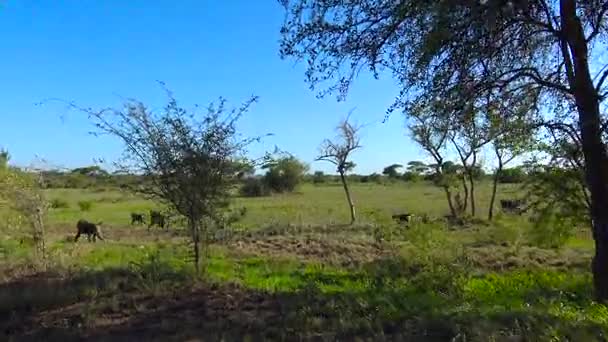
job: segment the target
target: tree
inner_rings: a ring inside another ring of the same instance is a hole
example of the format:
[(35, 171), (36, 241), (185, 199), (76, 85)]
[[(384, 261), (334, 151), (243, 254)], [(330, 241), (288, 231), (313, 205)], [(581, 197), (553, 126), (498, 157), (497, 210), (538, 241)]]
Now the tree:
[(404, 166), (400, 164), (393, 164), (384, 168), (382, 174), (386, 175), (387, 176), (391, 179), (395, 179), (399, 178), (400, 174), (399, 175), (398, 169), (402, 168)]
[(6, 209), (31, 228), (31, 236), (35, 246), (35, 254), (38, 261), (42, 262), (43, 269), (47, 267), (46, 258), (45, 227), (49, 205), (44, 195), (42, 173), (34, 169), (28, 172), (13, 168), (8, 167), (8, 163), (10, 156), (6, 150), (0, 151), (0, 209)]
[(392, 109), (401, 107), (413, 94), (420, 95), (437, 89), (466, 88), (472, 96), (488, 91), (516, 94), (534, 89), (540, 92), (538, 99), (557, 108), (561, 105), (573, 108), (583, 147), (585, 178), (590, 190), (595, 253), (592, 263), (596, 296), (600, 301), (608, 301), (608, 210), (608, 156), (602, 134), (605, 121), (599, 108), (607, 96), (608, 70), (601, 56), (605, 50), (601, 44), (608, 36), (608, 0), (532, 0), (510, 1), (498, 0), (476, 1), (356, 0), (347, 2), (318, 0), (283, 1), (288, 13), (282, 29), (281, 55), (304, 59), (308, 64), (307, 78), (312, 87), (327, 81), (336, 80), (323, 93), (337, 91), (345, 97), (351, 83), (362, 68), (366, 67), (378, 75), (381, 70), (389, 70), (403, 86)]
[(426, 174), (429, 170), (429, 166), (424, 163), (425, 162), (417, 161), (411, 161), (407, 163), (407, 171), (420, 175)]
[(349, 160), (353, 152), (361, 147), (359, 133), (360, 128), (351, 124), (347, 118), (340, 123), (337, 128), (338, 135), (334, 141), (327, 139), (323, 142), (320, 148), (320, 154), (316, 160), (329, 162), (335, 165), (343, 186), (350, 211), (352, 225), (356, 220), (356, 215), (355, 208), (345, 175), (349, 171), (353, 169), (355, 164)]
[(10, 155), (7, 149), (1, 149), (0, 152), (0, 169), (7, 169), (8, 167), (8, 162), (10, 159)]
[(315, 171), (312, 178), (313, 183), (316, 184), (324, 183), (325, 181), (325, 175), (323, 171)]
[[(497, 164), (493, 177), (493, 184), (492, 191), (488, 213), (488, 220), (493, 220), (494, 206), (497, 192), (498, 184), (502, 176), (503, 170), (505, 166), (516, 158), (533, 149), (534, 142), (533, 141), (536, 134), (535, 124), (537, 111), (530, 103), (535, 98), (527, 96), (523, 98), (516, 96), (510, 96), (510, 94), (503, 94), (503, 96), (498, 96), (492, 101), (487, 103), (486, 119), (489, 124), (489, 134), (492, 139), (492, 149), (496, 158)], [(523, 174), (522, 169), (515, 169), (511, 171), (512, 174), (518, 170)]]
[(433, 180), (435, 184), (441, 187), (444, 191), (452, 217), (456, 217), (460, 214), (456, 209), (453, 202), (451, 187), (453, 182), (452, 171), (448, 166), (451, 165), (445, 160), (444, 151), (445, 145), (448, 138), (449, 128), (444, 121), (437, 117), (435, 112), (427, 106), (421, 106), (414, 116), (415, 121), (409, 126), (413, 140), (432, 157), (435, 163), (428, 166), (434, 169), (434, 175)]
[(527, 178), (526, 174), (523, 167), (519, 166), (518, 167), (506, 168), (502, 169), (500, 173), (497, 178), (498, 179), (498, 183), (509, 184), (523, 183)]
[(264, 177), (264, 182), (272, 191), (280, 193), (287, 192), (293, 192), (301, 182), (308, 168), (306, 165), (293, 156), (287, 156), (289, 157), (284, 157), (266, 164), (262, 167), (268, 170)]
[(123, 108), (117, 109), (112, 108), (99, 110), (83, 109), (97, 128), (99, 133), (109, 134), (121, 140), (124, 145), (123, 158), (118, 164), (118, 169), (145, 176), (145, 180), (132, 189), (161, 201), (187, 219), (193, 250), (196, 271), (200, 272), (201, 243), (206, 244), (206, 235), (214, 223), (219, 222), (223, 218), (222, 211), (228, 205), (231, 191), (237, 180), (238, 169), (236, 161), (243, 162), (246, 147), (258, 138), (241, 138), (236, 131), (236, 123), (255, 101), (255, 97), (248, 100), (239, 108), (228, 110), (224, 99), (220, 99), (218, 105), (211, 104), (204, 114), (190, 112), (179, 106), (172, 94), (167, 90), (168, 103), (164, 109), (158, 113), (150, 111), (141, 101), (131, 100), (125, 103)]
[(108, 176), (108, 172), (102, 169), (100, 166), (94, 165), (95, 166), (90, 166), (72, 169), (71, 172), (73, 174), (77, 174), (81, 175), (94, 177), (95, 176)]

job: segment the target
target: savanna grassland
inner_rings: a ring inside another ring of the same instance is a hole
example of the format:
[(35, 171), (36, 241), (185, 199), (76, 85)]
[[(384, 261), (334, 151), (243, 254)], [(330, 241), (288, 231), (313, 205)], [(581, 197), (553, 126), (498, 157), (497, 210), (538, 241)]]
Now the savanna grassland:
[[(289, 340), (489, 341), (605, 340), (608, 329), (608, 308), (593, 302), (589, 265), (594, 246), (588, 232), (580, 229), (560, 243), (531, 227), (526, 217), (501, 214), (492, 224), (485, 221), (490, 185), (481, 182), (477, 195), (479, 217), (453, 227), (443, 220), (447, 207), (443, 192), (429, 184), (397, 182), (390, 184), (356, 184), (351, 187), (361, 221), (351, 227), (343, 190), (338, 184), (302, 185), (296, 193), (257, 198), (236, 198), (232, 206), (247, 209), (240, 221), (208, 235), (211, 243), (205, 252), (205, 274), (197, 276), (188, 260), (187, 233), (176, 221), (166, 230), (130, 224), (130, 212), (147, 212), (160, 206), (116, 189), (51, 189), (45, 194), (54, 206), (49, 213), (47, 234), (48, 264), (46, 272), (33, 267), (31, 242), (18, 223), (4, 220), (0, 252), (0, 326), (5, 339), (17, 341), (32, 340), (63, 341), (85, 339), (96, 340), (222, 340), (226, 341)], [(102, 223), (104, 241), (90, 243), (83, 239), (74, 244), (75, 222), (81, 218)], [(426, 219), (414, 219), (407, 228), (392, 221), (391, 214), (410, 212)], [(498, 198), (513, 198), (518, 192), (517, 185), (502, 185)]]

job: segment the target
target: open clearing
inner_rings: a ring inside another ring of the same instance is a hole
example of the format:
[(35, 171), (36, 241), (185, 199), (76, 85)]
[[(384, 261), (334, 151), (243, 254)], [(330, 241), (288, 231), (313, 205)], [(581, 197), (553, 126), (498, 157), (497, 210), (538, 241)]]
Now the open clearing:
[[(130, 212), (147, 212), (155, 204), (116, 190), (48, 190), (49, 199), (61, 198), (68, 202), (68, 208), (51, 209), (48, 237), (51, 264), (47, 272), (34, 271), (31, 265), (31, 245), (25, 233), (8, 221), (0, 244), (2, 275), (0, 292), (0, 326), (7, 340), (130, 340), (136, 339), (155, 340), (309, 340), (480, 341), (535, 341), (556, 338), (577, 341), (604, 340), (608, 329), (608, 308), (593, 302), (589, 266), (593, 245), (588, 232), (581, 231), (561, 249), (540, 248), (528, 241), (530, 227), (525, 217), (503, 215), (492, 225), (480, 219), (462, 227), (449, 227), (441, 218), (446, 213), (445, 200), (440, 190), (425, 183), (407, 184), (401, 182), (390, 185), (357, 185), (352, 187), (362, 222), (348, 226), (348, 212), (341, 187), (304, 185), (298, 193), (253, 199), (238, 198), (233, 205), (248, 208), (244, 218), (228, 230), (214, 233), (214, 241), (206, 252), (206, 274), (199, 278), (192, 270), (185, 231), (175, 224), (167, 231), (130, 225)], [(103, 231), (106, 241), (72, 243), (76, 221), (81, 218), (104, 222)], [(429, 223), (417, 222), (406, 228), (392, 222), (389, 215), (404, 212), (429, 215)], [(485, 216), (489, 184), (482, 184), (478, 197), (480, 217)], [(81, 212), (76, 203), (85, 199), (94, 203), (90, 211)], [(516, 186), (502, 188), (501, 196), (507, 198), (517, 192)]]

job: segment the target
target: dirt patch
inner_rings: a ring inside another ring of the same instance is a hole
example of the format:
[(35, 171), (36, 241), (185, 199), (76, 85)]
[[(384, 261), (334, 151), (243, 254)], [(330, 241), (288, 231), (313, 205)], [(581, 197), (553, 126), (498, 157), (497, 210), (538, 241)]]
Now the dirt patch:
[(549, 250), (525, 246), (518, 249), (511, 247), (493, 245), (482, 247), (469, 247), (467, 250), (467, 255), (474, 265), (483, 269), (495, 271), (501, 271), (526, 267), (545, 267), (568, 270), (577, 269), (588, 269), (592, 256), (592, 251), (570, 249), (556, 250)]
[(332, 265), (345, 266), (356, 266), (393, 255), (395, 251), (389, 247), (369, 242), (332, 239), (323, 238), (322, 236), (297, 237), (283, 236), (271, 236), (264, 238), (246, 238), (235, 241), (229, 243), (229, 247), (238, 253), (276, 257), (293, 257), (305, 261), (317, 261)]
[(210, 285), (157, 296), (131, 294), (115, 298), (99, 298), (70, 304), (50, 310), (41, 311), (26, 319), (15, 320), (4, 326), (4, 337), (20, 341), (29, 340), (92, 340), (96, 341), (115, 340), (178, 340), (182, 341), (189, 338), (202, 338), (206, 341), (233, 340), (232, 337), (248, 337), (274, 340), (282, 336), (284, 338), (289, 331), (286, 326), (295, 324), (295, 320), (288, 324), (288, 306), (296, 302), (287, 298), (280, 298), (276, 295), (248, 290), (235, 286), (219, 286)]

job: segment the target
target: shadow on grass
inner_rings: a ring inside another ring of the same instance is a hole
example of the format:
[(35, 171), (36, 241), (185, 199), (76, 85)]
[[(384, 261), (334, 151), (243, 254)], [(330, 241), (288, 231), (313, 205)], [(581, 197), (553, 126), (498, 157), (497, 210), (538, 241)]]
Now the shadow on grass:
[[(198, 338), (208, 341), (225, 340), (353, 340), (357, 337), (367, 337), (373, 340), (424, 341), (548, 340), (555, 336), (578, 341), (602, 340), (606, 335), (608, 312), (605, 306), (592, 303), (588, 294), (590, 289), (588, 277), (539, 271), (525, 271), (476, 277), (460, 275), (457, 270), (444, 265), (412, 268), (400, 262), (382, 261), (367, 265), (360, 271), (346, 271), (321, 267), (282, 268), (266, 274), (270, 277), (290, 277), (292, 289), (268, 291), (244, 280), (237, 285), (188, 281), (188, 276), (153, 264), (134, 269), (115, 269), (78, 273), (74, 275), (40, 274), (0, 285), (0, 325), (5, 339), (18, 341), (37, 340), (53, 341), (90, 340), (131, 341), (135, 340), (158, 341), (184, 340)], [(258, 268), (273, 268), (272, 263), (261, 265), (259, 260), (248, 265)]]

